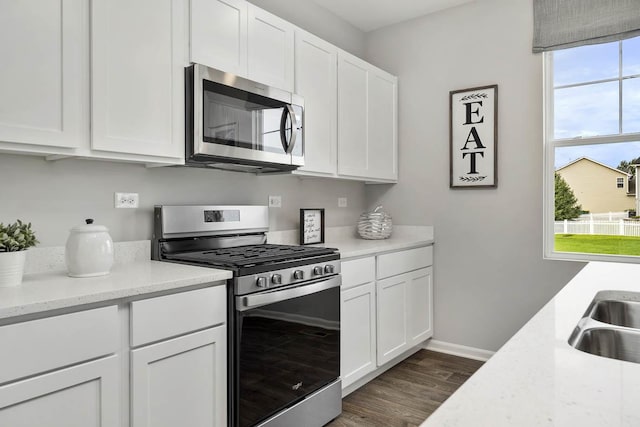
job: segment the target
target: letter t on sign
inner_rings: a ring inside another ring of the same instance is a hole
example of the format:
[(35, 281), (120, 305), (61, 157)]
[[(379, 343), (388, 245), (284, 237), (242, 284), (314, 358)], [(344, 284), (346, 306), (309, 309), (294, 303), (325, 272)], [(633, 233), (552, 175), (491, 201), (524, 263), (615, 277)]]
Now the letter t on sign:
[(486, 86), (454, 91), (450, 91), (450, 188), (497, 188), (497, 137), (498, 89), (497, 85)]

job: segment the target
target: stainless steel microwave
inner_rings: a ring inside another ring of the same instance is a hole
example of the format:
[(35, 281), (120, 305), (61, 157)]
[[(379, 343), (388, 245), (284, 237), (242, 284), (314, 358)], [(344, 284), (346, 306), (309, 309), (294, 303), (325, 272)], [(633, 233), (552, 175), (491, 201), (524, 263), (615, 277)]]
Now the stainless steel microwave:
[(300, 96), (201, 65), (196, 64), (186, 68), (185, 74), (186, 88), (186, 138), (185, 160), (187, 165), (260, 173), (290, 171), (304, 165), (304, 134), (303, 130), (304, 112), (303, 100)]

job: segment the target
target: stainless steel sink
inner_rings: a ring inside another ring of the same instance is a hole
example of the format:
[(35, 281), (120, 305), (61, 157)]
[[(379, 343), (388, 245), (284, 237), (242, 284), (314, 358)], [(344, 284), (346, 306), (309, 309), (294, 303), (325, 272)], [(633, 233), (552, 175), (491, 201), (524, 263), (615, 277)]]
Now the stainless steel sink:
[(568, 343), (578, 350), (599, 356), (636, 363), (640, 363), (640, 293), (617, 291), (600, 291), (595, 297), (571, 335)]
[(606, 328), (592, 328), (584, 331), (575, 342), (574, 347), (578, 350), (600, 356), (637, 363), (640, 363), (640, 331)]
[(591, 318), (598, 321), (614, 325), (640, 329), (640, 302), (617, 300), (602, 300), (594, 303), (590, 315)]

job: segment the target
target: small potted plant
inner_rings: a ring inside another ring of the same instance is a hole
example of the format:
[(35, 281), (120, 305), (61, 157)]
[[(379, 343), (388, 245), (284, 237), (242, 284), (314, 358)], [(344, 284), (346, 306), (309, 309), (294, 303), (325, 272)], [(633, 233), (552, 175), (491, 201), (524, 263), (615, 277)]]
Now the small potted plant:
[(0, 222), (0, 287), (9, 287), (18, 286), (22, 283), (22, 279), (27, 249), (34, 246), (38, 243), (34, 233), (31, 228), (31, 223), (25, 224), (20, 219), (14, 223), (6, 225)]

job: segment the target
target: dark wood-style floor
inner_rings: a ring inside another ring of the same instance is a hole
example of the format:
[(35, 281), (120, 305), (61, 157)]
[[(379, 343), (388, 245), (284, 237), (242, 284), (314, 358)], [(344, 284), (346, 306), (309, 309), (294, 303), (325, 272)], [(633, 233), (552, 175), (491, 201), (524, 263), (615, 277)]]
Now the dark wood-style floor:
[(360, 427), (364, 426), (379, 427), (408, 427), (419, 426), (426, 418), (478, 369), (482, 366), (483, 362), (425, 350), (421, 350), (415, 354), (343, 399), (343, 411), (341, 416), (328, 425), (328, 427)]

